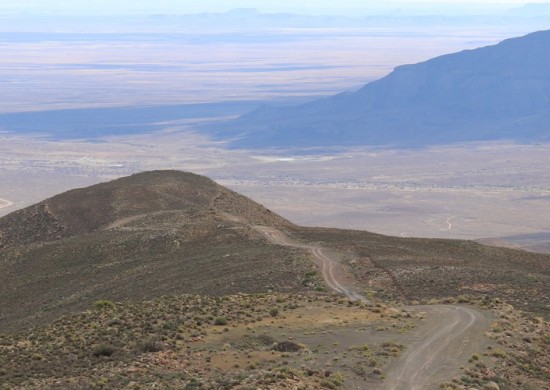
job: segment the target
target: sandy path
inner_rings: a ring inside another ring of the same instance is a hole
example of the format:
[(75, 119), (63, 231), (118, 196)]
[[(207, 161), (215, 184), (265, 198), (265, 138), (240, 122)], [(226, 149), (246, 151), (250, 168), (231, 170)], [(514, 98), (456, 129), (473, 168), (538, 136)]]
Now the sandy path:
[[(438, 389), (440, 384), (459, 374), (459, 367), (474, 353), (479, 351), (485, 332), (489, 327), (491, 322), (490, 316), (468, 307), (448, 305), (430, 305), (428, 306), (411, 306), (406, 309), (410, 311), (425, 314), (426, 318), (425, 324), (411, 334), (412, 341), (403, 354), (390, 366), (384, 382), (381, 386), (380, 390), (405, 390)], [(309, 250), (322, 264), (321, 270), (327, 285), (335, 291), (344, 294), (350, 299), (366, 301), (365, 297), (346, 287), (344, 282), (340, 280), (334, 270), (335, 265), (338, 261), (336, 257), (332, 257), (328, 249), (315, 245), (309, 245), (296, 242), (275, 228), (259, 226), (253, 228), (260, 232), (270, 241), (278, 245), (291, 246)]]
[(451, 231), (452, 229), (452, 223), (451, 221), (455, 218), (456, 218), (455, 216), (451, 216), (447, 218), (446, 222), (448, 226), (446, 227), (448, 228), (439, 229), (442, 231)]
[(148, 229), (132, 228), (128, 228), (124, 226), (133, 222), (148, 217), (179, 212), (179, 210), (163, 210), (154, 212), (139, 214), (132, 216), (120, 218), (114, 221), (108, 225), (102, 228), (102, 230), (106, 230), (119, 229), (121, 228), (127, 230), (146, 230)]
[(8, 200), (0, 198), (0, 209), (6, 208), (12, 206), (14, 203)]

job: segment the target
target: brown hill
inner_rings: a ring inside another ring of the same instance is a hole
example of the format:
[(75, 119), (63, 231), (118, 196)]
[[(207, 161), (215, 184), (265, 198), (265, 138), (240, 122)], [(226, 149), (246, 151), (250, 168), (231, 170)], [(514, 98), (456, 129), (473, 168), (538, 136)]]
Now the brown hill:
[(291, 223), (249, 199), (231, 191), (202, 176), (174, 171), (156, 171), (143, 173), (64, 193), (0, 219), (0, 294), (3, 298), (0, 304), (0, 331), (46, 322), (62, 314), (87, 308), (91, 302), (100, 299), (129, 300), (137, 301), (170, 294), (195, 293), (218, 295), (243, 292), (288, 291), (304, 290), (303, 281), (314, 267), (302, 250), (268, 244), (251, 226), (258, 224), (290, 228)]
[(230, 213), (252, 224), (263, 224), (273, 226), (286, 226), (290, 223), (249, 199), (215, 183), (206, 177), (179, 171), (154, 171), (142, 173), (95, 185), (82, 189), (75, 189), (53, 197), (30, 207), (15, 212), (0, 219), (0, 248), (32, 243), (51, 241), (97, 231), (126, 218), (165, 211), (175, 211), (184, 212), (186, 221), (194, 217), (198, 213), (202, 213), (208, 210)]
[[(459, 350), (443, 379), (459, 373), (452, 366), (466, 368), (443, 388), (488, 388), (491, 384), (501, 388), (543, 388), (548, 378), (548, 323), (538, 316), (550, 314), (550, 256), (486, 246), (471, 241), (399, 238), (365, 232), (296, 226), (257, 204), (201, 176), (173, 171), (146, 172), (79, 190), (70, 191), (0, 219), (3, 247), (0, 254), (0, 381), (10, 388), (133, 388), (141, 385), (168, 388), (365, 388), (380, 385), (385, 377), (396, 383), (405, 377), (394, 368), (408, 367), (410, 355), (421, 362), (443, 358), (438, 370), (449, 365), (449, 351)], [(325, 279), (340, 296), (311, 292), (323, 289), (315, 263)], [(447, 305), (415, 306), (413, 302), (473, 304), (478, 310)], [(496, 341), (474, 342), (484, 333)], [(435, 383), (429, 373), (417, 383)], [(508, 303), (531, 312), (513, 310)], [(402, 301), (413, 305), (407, 308), (398, 307)], [(78, 315), (60, 316), (93, 308)], [(397, 306), (389, 307), (386, 301), (397, 301)], [(348, 301), (343, 294), (360, 300)]]
[[(70, 191), (0, 219), (0, 333), (48, 322), (64, 314), (80, 311), (100, 299), (119, 301), (143, 301), (166, 295), (189, 294), (219, 295), (275, 291), (292, 292), (323, 289), (318, 269), (326, 270), (326, 263), (317, 269), (315, 261), (325, 261), (313, 250), (323, 248), (334, 264), (337, 279), (364, 295), (405, 302), (447, 298), (465, 300), (462, 295), (503, 299), (517, 307), (550, 316), (550, 256), (509, 249), (487, 247), (470, 241), (399, 238), (358, 231), (306, 228), (296, 226), (249, 199), (225, 188), (202, 176), (174, 171), (156, 171), (143, 173), (86, 188)], [(278, 239), (269, 238), (268, 232), (279, 232)], [(261, 232), (255, 225), (269, 226)]]

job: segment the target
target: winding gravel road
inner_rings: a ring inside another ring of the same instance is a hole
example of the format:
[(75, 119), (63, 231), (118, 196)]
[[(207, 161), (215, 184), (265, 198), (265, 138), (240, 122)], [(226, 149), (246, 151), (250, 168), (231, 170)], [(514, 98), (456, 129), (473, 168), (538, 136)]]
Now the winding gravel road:
[[(385, 380), (380, 387), (381, 390), (405, 390), (438, 389), (440, 384), (460, 373), (459, 369), (475, 352), (479, 352), (480, 348), (484, 341), (484, 334), (490, 326), (491, 320), (489, 315), (468, 307), (449, 305), (428, 305), (426, 306), (409, 306), (406, 310), (426, 316), (425, 323), (410, 334), (411, 342), (401, 356), (391, 364)], [(346, 286), (344, 281), (340, 280), (335, 270), (338, 259), (331, 250), (315, 245), (302, 244), (293, 240), (275, 228), (262, 226), (252, 227), (261, 233), (271, 242), (278, 245), (290, 246), (309, 250), (321, 263), (321, 270), (326, 283), (333, 290), (345, 295), (350, 299), (355, 300), (368, 301), (365, 297)]]
[(490, 326), (491, 319), (488, 315), (468, 307), (445, 305), (431, 305), (427, 306), (409, 306), (407, 310), (426, 314), (426, 323), (413, 333), (413, 341), (399, 358), (391, 365), (381, 389), (386, 390), (405, 390), (438, 389), (441, 383), (449, 380), (458, 373), (459, 366), (467, 361), (475, 352), (480, 352), (480, 348), (484, 341), (484, 334)]
[(327, 285), (333, 290), (346, 296), (351, 300), (368, 301), (365, 297), (346, 286), (336, 277), (335, 269), (337, 262), (331, 256), (328, 250), (319, 246), (302, 244), (292, 240), (280, 231), (272, 227), (258, 226), (254, 226), (254, 229), (262, 233), (272, 242), (278, 245), (289, 246), (309, 250), (321, 263), (322, 274)]

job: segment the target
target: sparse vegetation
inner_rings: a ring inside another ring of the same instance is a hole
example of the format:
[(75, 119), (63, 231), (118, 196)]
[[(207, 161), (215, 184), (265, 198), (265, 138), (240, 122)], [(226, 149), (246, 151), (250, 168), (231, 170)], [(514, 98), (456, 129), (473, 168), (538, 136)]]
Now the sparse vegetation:
[[(247, 199), (194, 174), (179, 182), (180, 174), (168, 173), (162, 175), (144, 174), (66, 194), (19, 213), (34, 224), (2, 235), (15, 217), (0, 220), (0, 294), (0, 312), (11, 314), (0, 318), (0, 349), (0, 377), (7, 387), (46, 388), (54, 386), (82, 388), (122, 388), (133, 383), (149, 387), (202, 389), (299, 388), (307, 389), (340, 388), (351, 382), (378, 384), (388, 373), (385, 368), (406, 349), (406, 333), (422, 320), (402, 306), (402, 302), (472, 305), (494, 312), (496, 319), (488, 334), (496, 342), (488, 351), (466, 352), (462, 375), (441, 387), (451, 389), (541, 388), (550, 378), (548, 322), (549, 285), (548, 256), (482, 246), (464, 241), (392, 238), (369, 233), (297, 227)], [(339, 271), (369, 290), (369, 302), (352, 301), (326, 291), (307, 248), (270, 244), (252, 225), (260, 223), (273, 226), (297, 242), (320, 242), (338, 252), (343, 264)], [(98, 196), (105, 204), (76, 220), (90, 205), (83, 201)], [(81, 314), (60, 318), (61, 314), (83, 310)], [(201, 294), (173, 296), (184, 292)], [(35, 325), (27, 330), (20, 324)], [(20, 288), (31, 284), (37, 288)]]
[(222, 326), (223, 325), (227, 325), (228, 323), (228, 321), (226, 317), (217, 317), (214, 322), (214, 325)]
[(114, 302), (107, 300), (99, 300), (94, 303), (94, 307), (97, 308), (109, 308), (114, 306)]
[[(393, 348), (399, 345), (392, 341), (365, 348), (365, 333), (353, 330), (385, 320), (368, 305), (352, 306), (336, 295), (264, 294), (216, 297), (190, 296), (165, 297), (140, 303), (115, 303), (100, 310), (90, 310), (81, 314), (62, 318), (54, 323), (17, 334), (0, 334), (0, 364), (2, 381), (7, 387), (47, 388), (56, 384), (62, 386), (121, 388), (132, 382), (145, 386), (160, 386), (164, 388), (281, 388), (285, 387), (310, 389), (342, 388), (349, 378), (358, 378), (354, 365), (363, 363), (366, 353), (380, 358), (376, 365), (382, 367), (394, 358)], [(336, 335), (356, 334), (357, 338), (342, 343), (326, 344), (326, 332)], [(407, 328), (413, 318), (386, 319)], [(277, 317), (267, 315), (275, 302), (279, 305)], [(227, 325), (214, 325), (220, 317), (227, 320)], [(63, 346), (63, 353), (59, 353), (59, 345)], [(355, 348), (349, 342), (358, 342)], [(360, 377), (368, 383), (369, 377)]]
[(498, 300), (478, 300), (469, 297), (470, 302), (493, 312), (496, 318), (488, 335), (492, 339), (496, 342), (497, 346), (490, 346), (471, 357), (469, 361), (469, 366), (465, 367), (463, 374), (449, 383), (442, 384), (441, 388), (450, 390), (475, 388), (484, 389), (546, 389), (550, 380), (550, 346), (544, 341), (550, 327), (550, 323), (541, 317), (515, 309), (511, 306)]

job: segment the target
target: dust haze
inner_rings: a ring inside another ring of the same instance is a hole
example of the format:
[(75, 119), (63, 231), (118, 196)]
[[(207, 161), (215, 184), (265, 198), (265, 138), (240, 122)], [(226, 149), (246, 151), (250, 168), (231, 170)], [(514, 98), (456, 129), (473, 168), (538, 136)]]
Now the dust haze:
[(172, 130), (153, 135), (105, 138), (101, 143), (78, 141), (49, 141), (3, 136), (0, 141), (2, 171), (0, 181), (11, 185), (2, 187), (2, 215), (68, 189), (87, 185), (144, 170), (165, 169), (181, 169), (208, 175), (220, 183), (248, 196), (295, 222), (302, 225), (350, 228), (406, 237), (431, 237), (475, 239), (547, 232), (550, 218), (550, 145), (474, 144), (432, 148), (427, 150), (341, 150), (321, 154), (286, 151), (242, 151), (228, 150), (192, 132)]
[[(195, 132), (194, 124), (209, 118), (195, 118), (186, 120), (156, 123), (157, 132), (86, 138), (85, 129), (79, 139), (55, 139), (42, 122), (31, 123), (23, 132), (14, 132), (8, 124), (0, 128), (0, 216), (71, 188), (80, 187), (149, 169), (179, 169), (204, 174), (258, 201), (298, 224), (359, 229), (405, 237), (481, 238), (528, 237), (528, 247), (548, 241), (544, 235), (550, 230), (550, 145), (468, 144), (417, 150), (353, 149), (321, 150), (232, 150)], [(397, 65), (425, 60), (437, 55), (483, 46), (533, 30), (531, 24), (499, 24), (471, 26), (472, 22), (424, 27), (420, 23), (366, 28), (271, 28), (250, 32), (210, 31), (207, 35), (176, 30), (163, 33), (62, 34), (0, 33), (2, 95), (0, 99), (0, 117), (17, 113), (63, 109), (247, 101), (253, 106), (267, 102), (287, 104), (354, 89), (389, 73)]]

